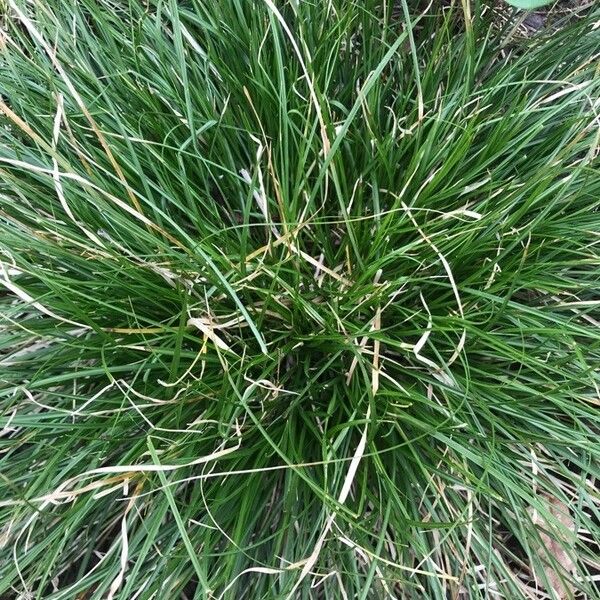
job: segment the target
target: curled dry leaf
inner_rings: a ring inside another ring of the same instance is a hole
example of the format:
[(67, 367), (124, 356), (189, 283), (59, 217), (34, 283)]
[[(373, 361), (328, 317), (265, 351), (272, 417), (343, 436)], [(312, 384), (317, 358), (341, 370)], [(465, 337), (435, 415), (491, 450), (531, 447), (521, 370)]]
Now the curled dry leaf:
[[(572, 558), (575, 541), (575, 524), (567, 505), (554, 496), (545, 495), (548, 513), (554, 518), (547, 520), (537, 511), (532, 511), (532, 521), (534, 525), (538, 526), (541, 543), (540, 547), (536, 549), (540, 560), (544, 564), (543, 571), (545, 577), (541, 577), (543, 585), (552, 587), (546, 591), (553, 593), (555, 598), (562, 600), (573, 597), (574, 590), (564, 578), (564, 573), (573, 573), (576, 565)], [(560, 569), (555, 567), (560, 564)]]

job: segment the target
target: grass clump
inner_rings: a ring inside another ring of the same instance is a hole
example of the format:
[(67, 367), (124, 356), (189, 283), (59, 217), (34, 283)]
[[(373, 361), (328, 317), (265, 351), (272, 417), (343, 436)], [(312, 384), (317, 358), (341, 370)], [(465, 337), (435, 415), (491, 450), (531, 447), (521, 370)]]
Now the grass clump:
[(598, 90), (599, 9), (546, 38), (506, 45), (476, 4), (465, 13), (459, 3), (297, 2), (66, 0), (30, 2), (8, 0), (0, 56), (0, 315), (1, 492), (0, 509), (0, 596), (4, 598), (270, 598), (445, 598), (594, 597), (598, 548), (599, 262)]

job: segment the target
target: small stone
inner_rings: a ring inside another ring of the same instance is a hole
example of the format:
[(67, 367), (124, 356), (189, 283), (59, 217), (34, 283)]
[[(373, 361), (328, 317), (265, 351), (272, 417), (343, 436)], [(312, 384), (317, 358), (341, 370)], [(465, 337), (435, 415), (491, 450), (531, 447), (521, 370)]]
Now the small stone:
[(536, 13), (531, 13), (524, 19), (523, 24), (527, 27), (536, 31), (542, 29), (545, 25), (546, 19), (544, 14)]

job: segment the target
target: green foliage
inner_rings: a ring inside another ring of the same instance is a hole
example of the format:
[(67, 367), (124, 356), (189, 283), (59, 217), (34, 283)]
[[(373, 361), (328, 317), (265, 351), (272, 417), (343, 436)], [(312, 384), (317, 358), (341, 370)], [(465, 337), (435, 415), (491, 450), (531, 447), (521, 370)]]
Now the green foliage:
[(556, 0), (506, 0), (509, 4), (518, 8), (529, 10), (545, 6), (552, 4)]
[[(106, 0), (9, 1), (10, 19), (0, 57), (0, 499), (0, 597), (57, 599), (246, 598), (518, 598), (550, 588), (550, 571), (569, 589), (595, 596), (591, 570), (597, 560), (599, 499), (598, 387), (600, 382), (598, 95), (599, 8), (553, 35), (508, 47), (482, 15), (434, 3), (424, 15), (404, 1), (400, 13), (381, 0), (319, 2)], [(545, 545), (546, 535), (576, 562), (573, 571)], [(558, 501), (574, 518), (574, 531), (548, 507)]]

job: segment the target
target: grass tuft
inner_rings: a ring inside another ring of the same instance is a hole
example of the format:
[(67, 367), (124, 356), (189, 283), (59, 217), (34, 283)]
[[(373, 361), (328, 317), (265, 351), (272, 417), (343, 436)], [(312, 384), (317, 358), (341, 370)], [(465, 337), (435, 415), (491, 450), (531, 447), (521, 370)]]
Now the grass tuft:
[(600, 9), (592, 7), (547, 36), (508, 38), (477, 3), (386, 2), (382, 0), (310, 2), (166, 0), (7, 0), (0, 52), (0, 597), (59, 599), (309, 599), (597, 597), (599, 536), (600, 230), (600, 71)]

